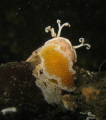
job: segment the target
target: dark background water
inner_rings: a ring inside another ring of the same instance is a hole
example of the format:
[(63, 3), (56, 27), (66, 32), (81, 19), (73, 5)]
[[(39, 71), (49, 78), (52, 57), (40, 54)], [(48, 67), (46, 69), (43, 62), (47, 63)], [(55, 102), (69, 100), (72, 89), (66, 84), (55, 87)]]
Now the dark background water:
[[(51, 39), (51, 37), (50, 33), (46, 34), (44, 30), (45, 28), (46, 27), (50, 25), (56, 29), (54, 30), (58, 30), (56, 20), (59, 19), (64, 23), (64, 22), (68, 22), (72, 25), (71, 26), (70, 28), (66, 27), (62, 30), (62, 32), (61, 36), (67, 38), (71, 41), (73, 45), (78, 45), (79, 43), (79, 38), (83, 37), (87, 43), (91, 44), (91, 46), (92, 46), (90, 50), (86, 50), (85, 47), (81, 48), (77, 50), (78, 58), (78, 60), (76, 64), (80, 67), (90, 70), (94, 71), (98, 71), (100, 65), (106, 58), (106, 40), (105, 42), (106, 35), (105, 30), (106, 32), (106, 24), (105, 26), (106, 19), (105, 10), (106, 12), (106, 7), (103, 1), (101, 0), (47, 0), (13, 0), (2, 0), (0, 3), (0, 64), (15, 61), (23, 61), (27, 59), (31, 54), (34, 50), (41, 46), (49, 39)], [(105, 62), (101, 68), (101, 70), (106, 70), (106, 64)]]

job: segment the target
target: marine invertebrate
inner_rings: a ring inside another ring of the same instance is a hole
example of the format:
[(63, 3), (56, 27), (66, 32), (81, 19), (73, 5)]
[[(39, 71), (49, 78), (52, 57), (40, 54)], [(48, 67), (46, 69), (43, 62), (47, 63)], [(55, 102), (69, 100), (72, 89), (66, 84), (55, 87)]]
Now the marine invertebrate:
[(42, 59), (42, 65), (44, 74), (50, 79), (58, 80), (57, 81), (61, 89), (64, 89), (69, 91), (73, 89), (74, 88), (74, 84), (72, 79), (74, 79), (74, 76), (75, 72), (72, 68), (73, 64), (71, 60), (68, 56), (69, 55), (65, 55), (63, 51), (59, 50), (59, 46), (55, 44), (49, 44), (45, 46), (44, 46), (40, 52), (40, 54), (39, 54)]
[(95, 115), (90, 112), (85, 111), (87, 112), (83, 113), (85, 112), (81, 112), (79, 113), (83, 115), (87, 115), (87, 116), (86, 120), (92, 120), (90, 119), (98, 120), (100, 119), (95, 116), (97, 115)]
[(79, 39), (79, 42), (81, 42), (81, 44), (76, 46), (72, 46), (71, 42), (67, 39), (62, 37), (60, 37), (61, 31), (64, 26), (70, 26), (70, 24), (69, 23), (65, 23), (62, 25), (60, 25), (61, 21), (59, 20), (57, 20), (58, 25), (59, 27), (58, 34), (55, 33), (54, 28), (51, 28), (51, 26), (49, 26), (44, 30), (47, 32), (51, 31), (51, 34), (54, 38), (47, 41), (41, 49), (39, 53), (39, 55), (42, 61), (41, 65), (42, 65), (44, 75), (48, 78), (48, 79), (53, 80), (58, 83), (58, 86), (63, 90), (65, 90), (69, 92), (73, 91), (75, 88), (74, 82), (75, 76), (75, 70), (73, 70), (73, 64), (77, 61), (77, 57), (75, 49), (76, 49), (83, 46), (87, 46), (87, 49), (91, 48), (89, 44), (84, 44), (84, 39), (82, 38)]
[(4, 116), (6, 113), (13, 112), (17, 112), (17, 111), (16, 107), (9, 107), (11, 108), (6, 108), (1, 110), (1, 111), (3, 114)]

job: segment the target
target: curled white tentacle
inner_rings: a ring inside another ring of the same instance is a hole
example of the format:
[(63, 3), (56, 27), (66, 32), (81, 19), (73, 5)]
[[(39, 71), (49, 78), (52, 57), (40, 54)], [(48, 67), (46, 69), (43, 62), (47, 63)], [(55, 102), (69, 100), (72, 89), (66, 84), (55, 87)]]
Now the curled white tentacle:
[(90, 50), (91, 45), (87, 43), (84, 44), (85, 40), (84, 42), (84, 38), (80, 38), (79, 41), (80, 43), (81, 41), (81, 44), (76, 46), (73, 46), (74, 49), (81, 48), (79, 47), (86, 46), (87, 51), (89, 48)]
[(62, 28), (65, 26), (71, 27), (69, 26), (71, 25), (67, 22), (61, 25), (60, 23), (62, 22), (59, 20), (57, 20), (57, 23), (59, 28), (58, 32), (57, 37), (60, 37)]
[(60, 37), (61, 33), (63, 27), (66, 26), (70, 27), (70, 24), (67, 22), (61, 25), (60, 23), (62, 22), (58, 19), (57, 22), (59, 29), (57, 35), (56, 34), (54, 28), (53, 28), (50, 26), (49, 26), (45, 28), (45, 32), (48, 33), (50, 31), (51, 32), (51, 36), (54, 37)]
[(45, 31), (47, 34), (50, 30), (51, 31), (51, 35), (52, 37), (56, 37), (56, 34), (53, 27), (52, 29), (51, 26), (49, 26), (45, 28)]

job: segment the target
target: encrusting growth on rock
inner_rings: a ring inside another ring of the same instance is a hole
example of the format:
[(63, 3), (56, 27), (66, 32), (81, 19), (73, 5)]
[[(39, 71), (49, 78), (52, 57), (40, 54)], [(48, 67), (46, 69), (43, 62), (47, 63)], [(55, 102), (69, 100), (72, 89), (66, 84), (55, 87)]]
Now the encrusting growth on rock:
[(82, 89), (82, 93), (85, 97), (87, 102), (88, 102), (90, 98), (95, 99), (97, 99), (96, 94), (97, 96), (100, 92), (101, 91), (92, 87), (85, 87), (83, 88)]

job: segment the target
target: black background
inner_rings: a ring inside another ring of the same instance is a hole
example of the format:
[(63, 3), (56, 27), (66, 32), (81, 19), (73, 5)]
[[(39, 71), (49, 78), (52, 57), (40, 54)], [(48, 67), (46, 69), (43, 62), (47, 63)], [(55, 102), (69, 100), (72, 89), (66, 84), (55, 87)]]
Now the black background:
[[(105, 34), (106, 29), (105, 25), (106, 19), (106, 14), (105, 16), (106, 7), (103, 1), (101, 0), (47, 0), (2, 0), (0, 3), (0, 64), (15, 61), (23, 61), (27, 59), (31, 54), (34, 50), (43, 45), (47, 40), (52, 38), (49, 32), (47, 35), (44, 30), (46, 29), (44, 28), (50, 25), (55, 28), (56, 32), (58, 29), (56, 21), (58, 19), (60, 19), (64, 24), (64, 22), (68, 22), (72, 25), (71, 26), (70, 28), (66, 27), (62, 30), (62, 32), (61, 36), (67, 38), (71, 41), (73, 45), (78, 45), (79, 43), (79, 38), (83, 37), (84, 39), (85, 37), (85, 42), (91, 44), (91, 47), (92, 46), (90, 50), (86, 50), (85, 46), (84, 48), (77, 49), (78, 60), (76, 64), (80, 67), (93, 71), (98, 71), (100, 65), (106, 58), (106, 41), (105, 43), (106, 33)], [(106, 69), (106, 64), (105, 62), (101, 68), (102, 71)]]

